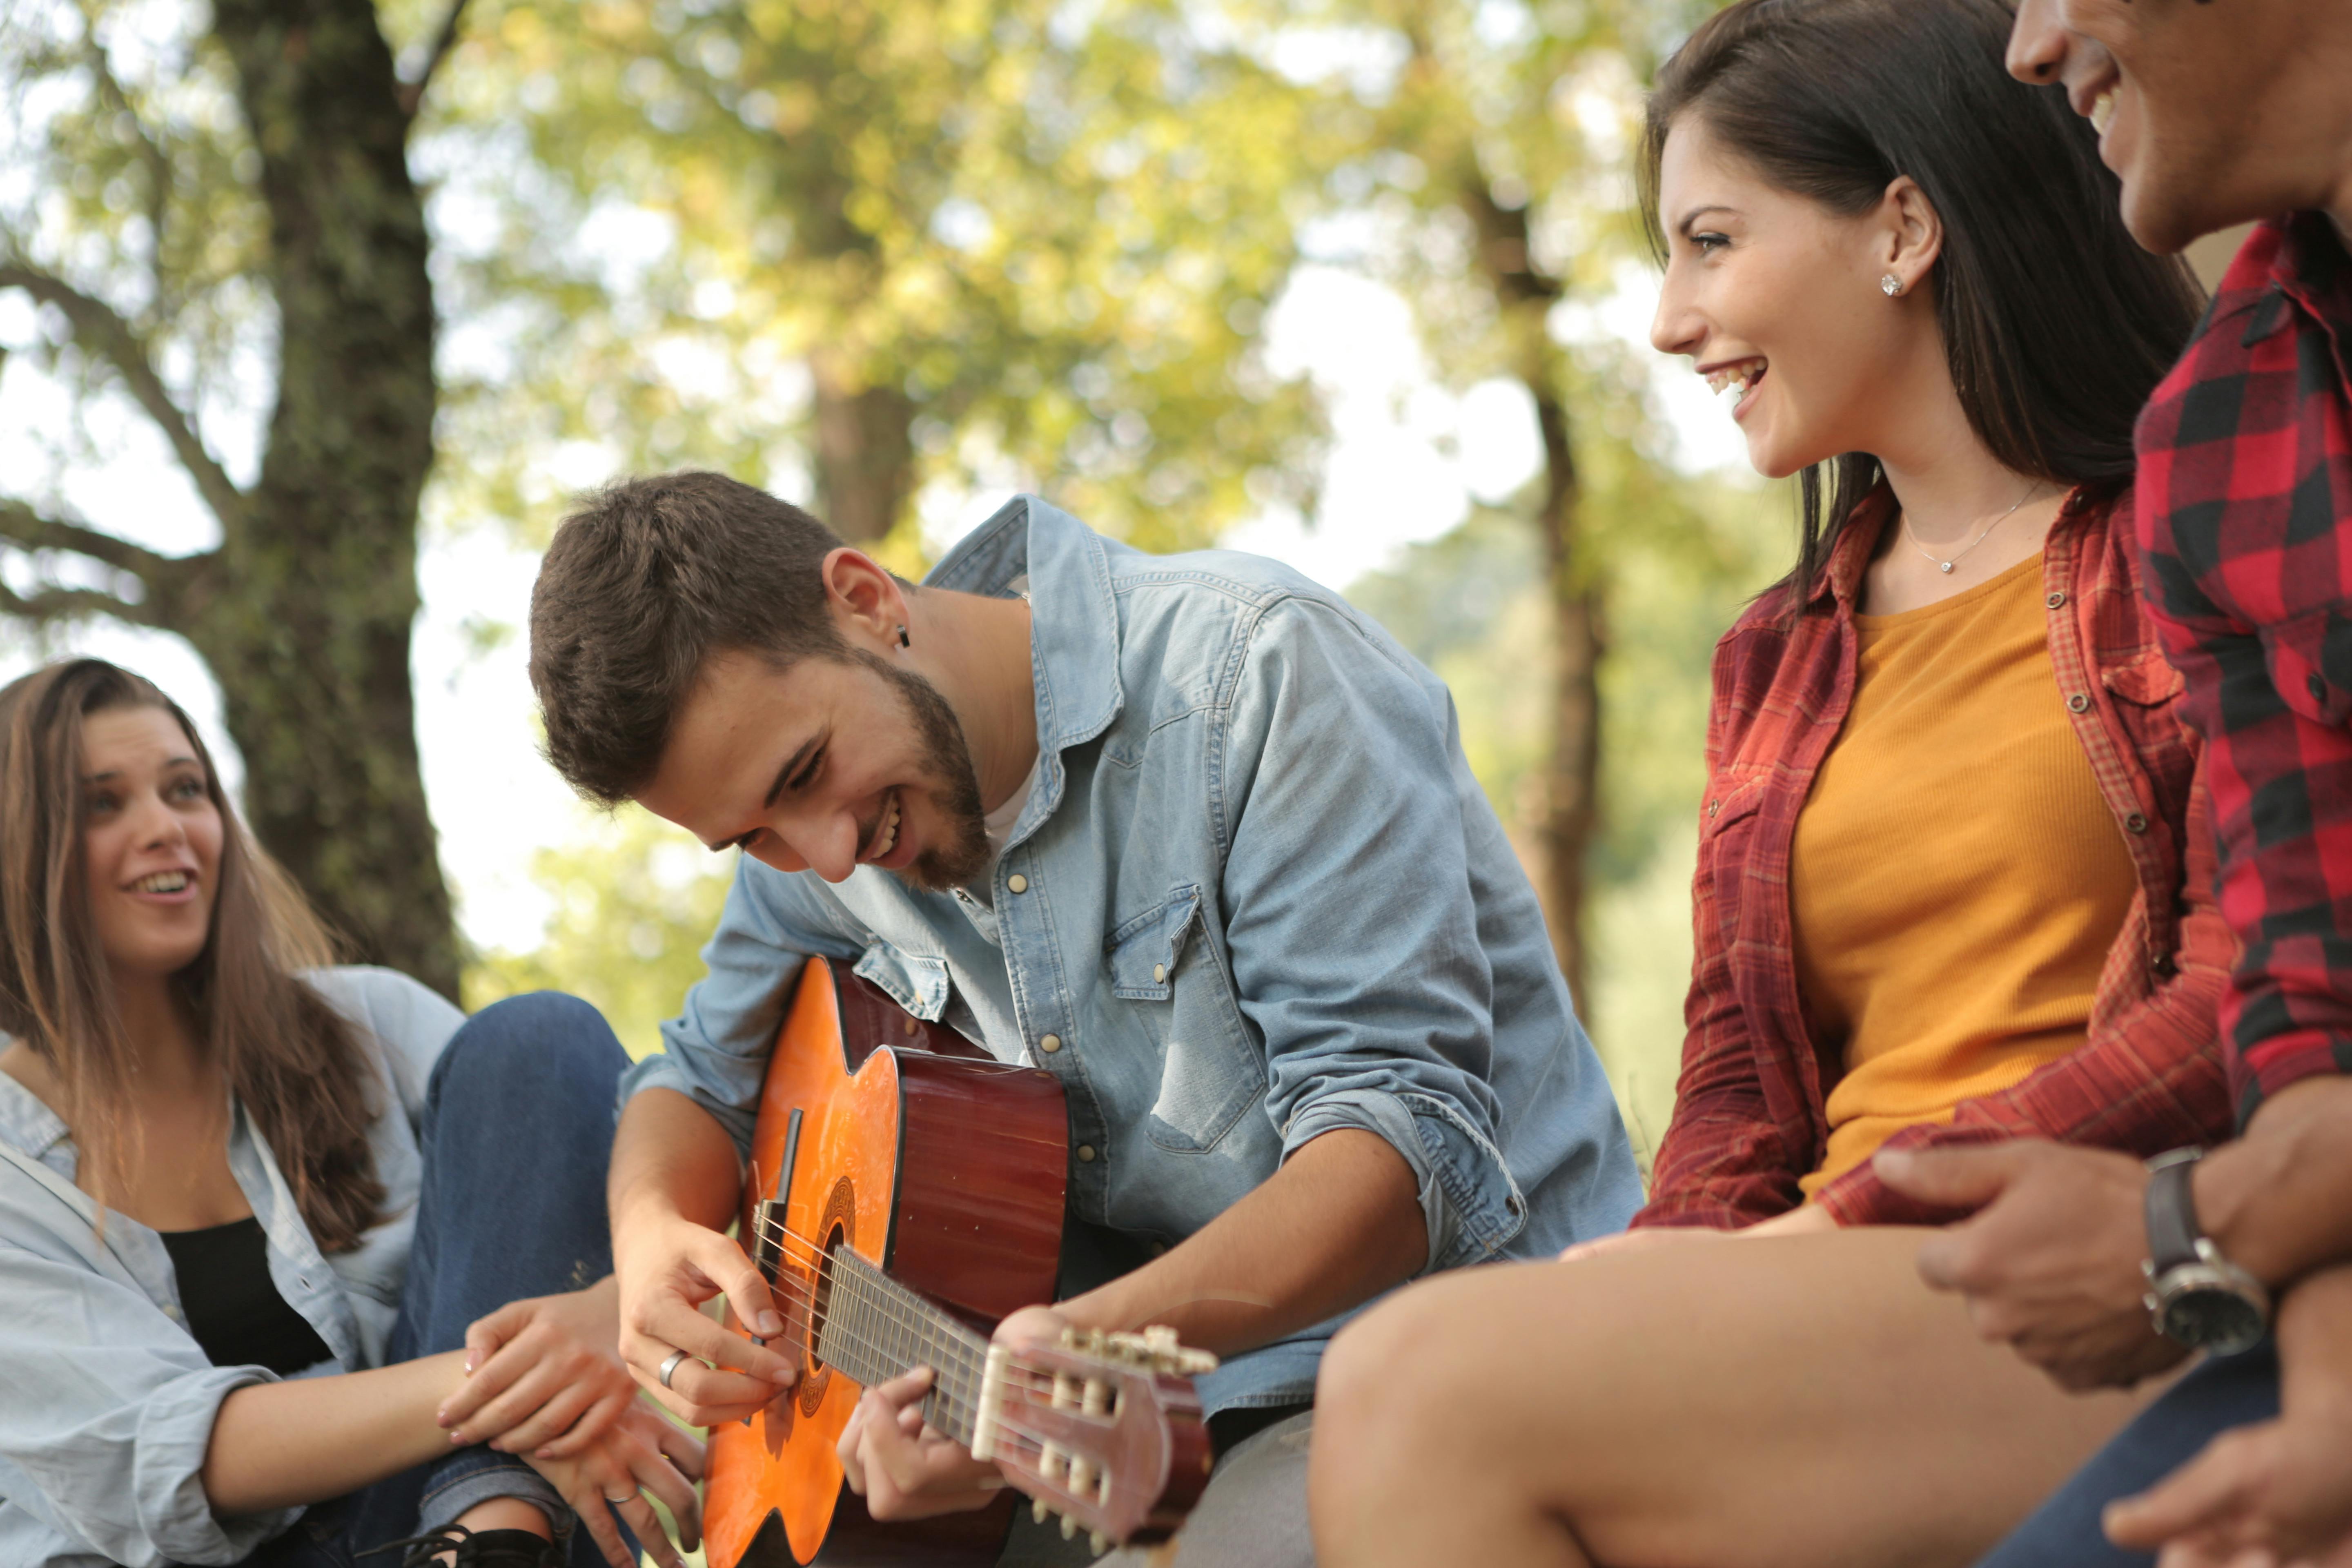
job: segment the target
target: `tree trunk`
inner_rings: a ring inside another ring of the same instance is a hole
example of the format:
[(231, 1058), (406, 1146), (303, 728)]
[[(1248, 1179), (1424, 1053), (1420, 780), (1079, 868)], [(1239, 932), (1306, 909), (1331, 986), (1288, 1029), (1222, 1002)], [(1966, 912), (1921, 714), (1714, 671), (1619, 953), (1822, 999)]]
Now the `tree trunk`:
[(419, 605), (415, 564), (418, 503), (433, 458), (435, 318), (423, 208), (404, 162), (409, 117), (372, 0), (214, 0), (215, 31), (235, 60), (270, 222), (270, 273), (280, 321), (278, 387), (260, 476), (238, 514), (221, 518), (224, 540), (205, 593), (193, 596), (183, 631), (206, 659), (223, 689), (226, 723), (245, 757), (247, 809), (259, 840), (289, 868), (358, 960), (392, 965), (455, 997), (459, 955), (418, 763), (410, 668), (410, 634)]
[(1601, 703), (1597, 677), (1603, 651), (1601, 584), (1582, 558), (1579, 482), (1564, 394), (1567, 366), (1563, 353), (1549, 336), (1547, 317), (1562, 292), (1559, 281), (1538, 268), (1531, 253), (1526, 208), (1498, 202), (1474, 159), (1465, 159), (1456, 182), (1461, 204), (1477, 236), (1480, 263), (1498, 305), (1513, 373), (1534, 401), (1544, 458), (1535, 523), (1541, 536), (1553, 616), (1557, 669), (1537, 832), (1543, 857), (1538, 885), (1557, 957), (1580, 1011), (1589, 1018), (1588, 961), (1583, 927), (1589, 852), (1600, 823)]
[(913, 468), (911, 428), (915, 404), (899, 387), (858, 384), (830, 353), (812, 356), (819, 515), (842, 539), (853, 544), (877, 544), (893, 528), (911, 489)]

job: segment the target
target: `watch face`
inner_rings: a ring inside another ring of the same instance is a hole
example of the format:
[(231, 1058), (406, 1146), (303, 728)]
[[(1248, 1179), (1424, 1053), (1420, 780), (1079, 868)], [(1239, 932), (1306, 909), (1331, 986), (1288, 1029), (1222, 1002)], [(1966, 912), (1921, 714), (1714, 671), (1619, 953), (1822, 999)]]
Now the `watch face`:
[(2216, 1288), (2185, 1289), (2167, 1301), (2162, 1308), (2161, 1331), (2178, 1343), (2227, 1354), (2245, 1350), (2259, 1342), (2267, 1329), (2264, 1315), (2257, 1304), (2231, 1290)]

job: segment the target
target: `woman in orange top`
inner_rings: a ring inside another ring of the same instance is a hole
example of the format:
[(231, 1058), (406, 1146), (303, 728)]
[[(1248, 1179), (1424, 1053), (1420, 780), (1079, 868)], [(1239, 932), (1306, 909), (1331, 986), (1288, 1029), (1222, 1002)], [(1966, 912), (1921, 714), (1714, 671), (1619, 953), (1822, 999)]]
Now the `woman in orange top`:
[(1684, 1077), (1643, 1229), (1558, 1264), (1486, 1268), (1412, 1287), (1338, 1337), (1321, 1370), (1309, 1500), (1324, 1568), (1394, 1564), (1962, 1565), (1993, 1543), (2145, 1401), (2140, 1394), (2066, 1394), (1918, 1279), (1921, 1213), (1876, 1180), (1879, 1146), (2033, 1133), (2144, 1154), (2225, 1133), (2230, 1123), (2213, 1021), (2230, 949), (2211, 908), (2193, 742), (2138, 601), (2128, 512), (2132, 417), (2194, 326), (2194, 284), (2125, 235), (2090, 133), (2056, 94), (2013, 84), (2001, 64), (2011, 17), (2000, 0), (1740, 0), (1702, 28), (1661, 74), (1647, 152), (1669, 262), (1653, 340), (1727, 389), (1762, 472), (1803, 473), (1807, 528), (1797, 570), (1746, 614), (1717, 649)]

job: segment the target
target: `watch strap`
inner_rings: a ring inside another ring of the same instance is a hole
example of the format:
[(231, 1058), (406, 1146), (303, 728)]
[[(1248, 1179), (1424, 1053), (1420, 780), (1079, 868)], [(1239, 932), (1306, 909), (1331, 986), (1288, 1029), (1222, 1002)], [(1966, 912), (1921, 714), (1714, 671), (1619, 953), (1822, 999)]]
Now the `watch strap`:
[(2155, 1161), (2144, 1204), (2152, 1271), (2158, 1277), (2174, 1268), (2198, 1260), (2198, 1242), (2203, 1234), (2196, 1214), (2191, 1183), (2200, 1151), (2187, 1151)]

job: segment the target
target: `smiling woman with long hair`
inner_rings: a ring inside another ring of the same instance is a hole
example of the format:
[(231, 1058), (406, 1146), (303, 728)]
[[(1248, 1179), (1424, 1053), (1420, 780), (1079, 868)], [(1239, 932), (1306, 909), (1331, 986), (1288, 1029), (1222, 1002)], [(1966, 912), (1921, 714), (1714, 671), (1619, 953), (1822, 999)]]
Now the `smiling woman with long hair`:
[[(1643, 174), (1665, 275), (1652, 339), (1717, 385), (1762, 474), (1801, 477), (1798, 561), (1718, 645), (1695, 899), (1696, 953), (1677, 1103), (1636, 1228), (1547, 1264), (1472, 1271), (1409, 1289), (1339, 1336), (1321, 1372), (1311, 1503), (1325, 1568), (1388, 1564), (1956, 1565), (1971, 1561), (2131, 1415), (2145, 1394), (2069, 1394), (1922, 1283), (1916, 1260), (1953, 1212), (1901, 1189), (1907, 1150), (2027, 1137), (2109, 1149), (2126, 1185), (2139, 1157), (2227, 1136), (2231, 1123), (2215, 1023), (2231, 945), (2214, 907), (2199, 750), (2140, 600), (2131, 523), (2134, 416), (2193, 330), (2199, 297), (2185, 270), (2129, 241), (2093, 134), (2056, 91), (2017, 85), (2002, 66), (2011, 15), (2000, 0), (1739, 0), (1706, 23), (1664, 68), (1650, 104)], [(2157, 1371), (2180, 1352), (2148, 1332), (2135, 1369)], [(2132, 1300), (2137, 1257), (2108, 1264)]]
[(612, 1517), (616, 1510), (667, 1563), (677, 1560), (638, 1489), (664, 1497), (691, 1535), (697, 1447), (642, 1406), (618, 1355), (602, 1188), (621, 1050), (593, 1010), (567, 997), (518, 997), (467, 1021), (446, 1001), (391, 971), (330, 967), (330, 945), (295, 888), (244, 834), (187, 716), (145, 679), (87, 658), (48, 667), (0, 690), (0, 1561), (8, 1564), (240, 1563), (320, 1568), (393, 1540), (409, 1545), (405, 1562), (506, 1568), (635, 1560)]

